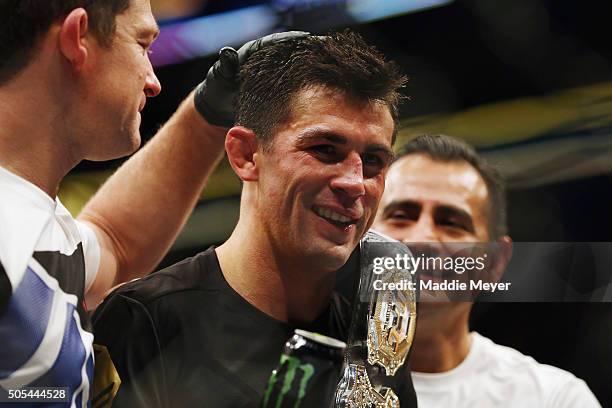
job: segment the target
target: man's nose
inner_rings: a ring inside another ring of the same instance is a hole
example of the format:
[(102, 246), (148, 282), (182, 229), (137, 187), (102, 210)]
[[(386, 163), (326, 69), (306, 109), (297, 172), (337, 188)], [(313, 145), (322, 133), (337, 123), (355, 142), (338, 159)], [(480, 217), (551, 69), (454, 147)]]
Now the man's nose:
[(154, 97), (158, 95), (161, 91), (161, 85), (152, 68), (151, 68), (148, 73), (145, 80), (145, 85), (144, 92), (147, 97)]
[(336, 165), (339, 166), (339, 174), (333, 178), (331, 182), (331, 188), (334, 190), (343, 192), (348, 197), (355, 199), (365, 195), (365, 189), (363, 173), (363, 165), (361, 157), (356, 152), (352, 152), (341, 162)]
[(436, 243), (440, 242), (440, 238), (436, 230), (434, 221), (431, 217), (421, 214), (418, 220), (409, 227), (406, 230), (401, 240), (406, 243)]

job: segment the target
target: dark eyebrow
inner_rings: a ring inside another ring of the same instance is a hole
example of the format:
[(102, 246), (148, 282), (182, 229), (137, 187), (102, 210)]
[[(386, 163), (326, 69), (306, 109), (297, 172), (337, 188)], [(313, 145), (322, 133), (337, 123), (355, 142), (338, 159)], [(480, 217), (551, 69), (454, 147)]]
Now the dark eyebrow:
[(391, 211), (396, 209), (415, 208), (421, 208), (422, 206), (418, 202), (411, 200), (394, 200), (396, 201), (392, 201), (382, 209), (385, 214), (387, 211)]
[[(466, 211), (458, 207), (450, 205), (439, 205), (435, 207), (434, 213), (434, 217), (441, 216), (457, 216), (466, 222), (466, 227), (470, 232), (474, 232), (474, 228), (472, 216)], [(383, 214), (384, 214), (397, 209), (421, 209), (422, 205), (416, 201), (407, 199), (403, 200), (396, 200), (391, 202), (383, 208)]]
[[(345, 145), (348, 143), (348, 139), (345, 137), (332, 132), (315, 128), (316, 129), (310, 129), (298, 136), (297, 141), (299, 145), (318, 140), (324, 140), (334, 144)], [(370, 143), (366, 145), (365, 152), (372, 153), (379, 153), (385, 156), (385, 161), (390, 161), (393, 159), (394, 155), (393, 151), (386, 145), (378, 143)]]
[(371, 153), (378, 153), (385, 157), (383, 157), (383, 159), (386, 165), (388, 165), (393, 161), (394, 157), (395, 156), (393, 151), (389, 148), (383, 145), (373, 144), (366, 147), (366, 152)]
[(300, 144), (322, 139), (330, 142), (336, 144), (344, 145), (347, 144), (347, 140), (345, 137), (338, 135), (334, 133), (315, 128), (316, 129), (309, 129), (304, 132), (297, 137), (297, 142)]
[(446, 205), (442, 205), (436, 207), (434, 215), (451, 216), (458, 216), (462, 219), (466, 221), (466, 227), (470, 232), (474, 232), (474, 228), (472, 216), (466, 211), (460, 208), (453, 206)]

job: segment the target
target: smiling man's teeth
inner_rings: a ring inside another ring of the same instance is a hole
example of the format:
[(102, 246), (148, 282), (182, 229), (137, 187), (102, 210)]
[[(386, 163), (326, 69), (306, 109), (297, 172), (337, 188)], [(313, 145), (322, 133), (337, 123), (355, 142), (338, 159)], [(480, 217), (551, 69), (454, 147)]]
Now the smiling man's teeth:
[(333, 221), (342, 222), (344, 223), (352, 221), (351, 218), (346, 217), (331, 210), (317, 207), (315, 207), (315, 212), (322, 217), (329, 219)]

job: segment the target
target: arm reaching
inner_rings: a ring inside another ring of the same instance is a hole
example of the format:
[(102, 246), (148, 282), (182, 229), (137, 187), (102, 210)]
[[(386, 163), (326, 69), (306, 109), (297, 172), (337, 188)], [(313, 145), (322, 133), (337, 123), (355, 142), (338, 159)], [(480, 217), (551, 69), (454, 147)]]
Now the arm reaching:
[(228, 47), (221, 50), (219, 59), (208, 72), (206, 79), (181, 105), (177, 111), (150, 142), (125, 163), (102, 187), (81, 212), (79, 219), (94, 231), (100, 247), (100, 261), (96, 277), (86, 294), (86, 303), (94, 307), (99, 303), (108, 289), (115, 285), (147, 274), (156, 266), (166, 253), (189, 217), (207, 180), (222, 156), (226, 129), (233, 124), (234, 104), (239, 88), (239, 73), (241, 65), (256, 51), (270, 44), (291, 38), (309, 35), (304, 32), (290, 32), (270, 35), (247, 43), (237, 51)]
[(150, 142), (123, 165), (102, 187), (81, 212), (79, 219), (95, 231), (100, 247), (100, 263), (95, 280), (86, 294), (87, 305), (96, 306), (104, 294), (111, 286), (149, 273), (163, 257), (184, 225), (194, 207), (207, 180), (219, 161), (223, 150), (225, 129), (208, 124), (195, 109), (191, 95), (181, 105), (173, 116)]

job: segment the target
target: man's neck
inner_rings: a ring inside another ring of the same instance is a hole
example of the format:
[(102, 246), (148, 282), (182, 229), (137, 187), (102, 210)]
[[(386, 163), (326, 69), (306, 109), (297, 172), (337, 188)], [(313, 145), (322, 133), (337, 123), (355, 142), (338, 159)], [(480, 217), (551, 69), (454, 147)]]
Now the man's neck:
[(62, 111), (62, 101), (58, 99), (51, 89), (59, 87), (53, 80), (46, 81), (45, 74), (37, 72), (36, 67), (29, 67), (17, 77), (0, 86), (0, 166), (33, 183), (53, 198), (56, 196), (60, 181), (82, 158), (74, 157), (75, 146), (70, 146), (65, 125), (66, 118)]
[(446, 372), (458, 366), (468, 355), (471, 345), (468, 326), (468, 321), (471, 304), (456, 304), (442, 309), (424, 310), (419, 314), (411, 358), (411, 369), (416, 372), (433, 373)]
[(306, 261), (293, 259), (283, 260), (273, 251), (272, 246), (262, 237), (251, 231), (240, 221), (229, 240), (216, 249), (223, 274), (231, 287), (241, 296), (261, 311), (278, 320), (295, 324), (312, 322), (323, 313), (328, 306), (334, 283), (334, 273), (313, 271)]

